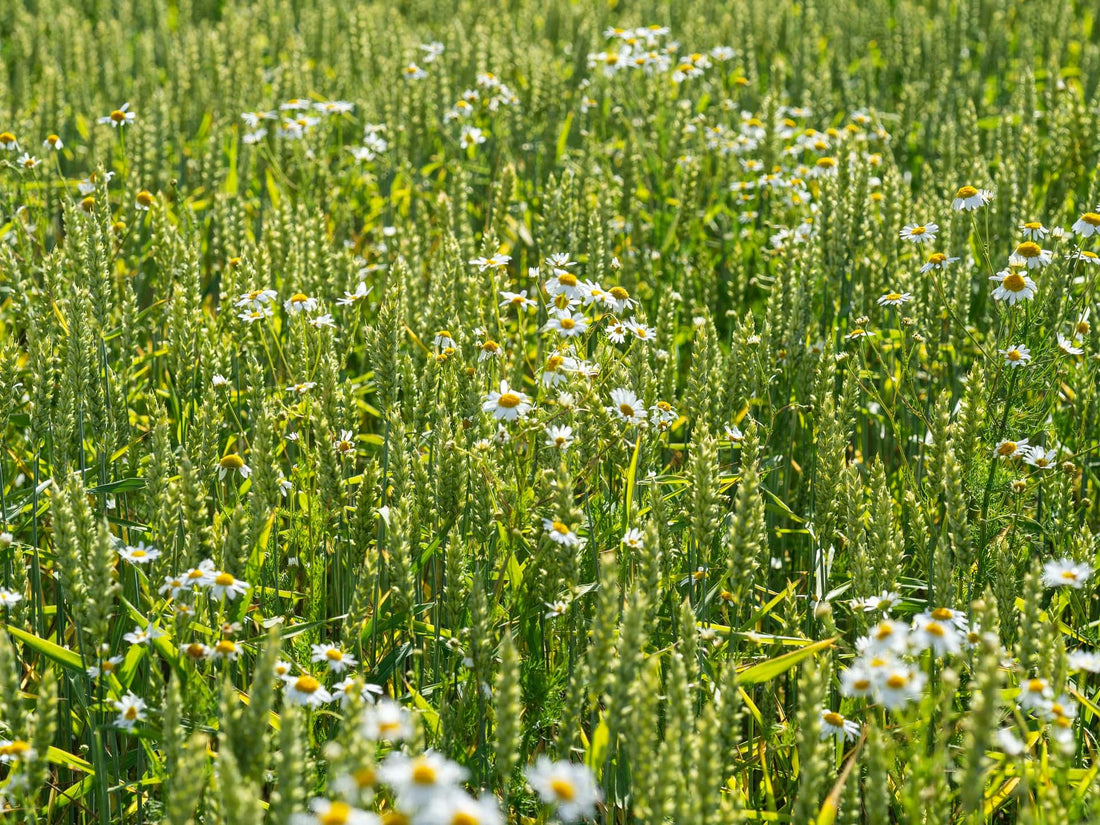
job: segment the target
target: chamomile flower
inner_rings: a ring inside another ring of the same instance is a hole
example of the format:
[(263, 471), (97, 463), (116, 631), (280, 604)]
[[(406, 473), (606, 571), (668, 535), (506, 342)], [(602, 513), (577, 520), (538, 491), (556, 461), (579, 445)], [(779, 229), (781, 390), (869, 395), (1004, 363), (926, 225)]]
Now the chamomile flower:
[(1083, 354), (1084, 348), (1077, 346), (1069, 339), (1060, 333), (1057, 336), (1057, 342), (1060, 350), (1067, 355), (1076, 357)]
[(1024, 241), (1018, 245), (1008, 260), (1010, 265), (1024, 267), (1031, 269), (1041, 268), (1050, 264), (1054, 258), (1051, 250), (1043, 249), (1036, 243), (1032, 241)]
[(16, 163), (24, 169), (32, 170), (38, 167), (42, 162), (42, 160), (25, 152), (17, 159)]
[(1052, 468), (1057, 458), (1057, 449), (1044, 450), (1040, 445), (1033, 445), (1024, 456), (1024, 461), (1028, 464), (1041, 470)]
[(389, 698), (382, 698), (374, 705), (365, 708), (359, 732), (369, 741), (374, 742), (385, 741), (395, 743), (408, 739), (414, 734), (411, 717), (408, 711), (398, 703)]
[(934, 270), (944, 270), (950, 265), (958, 261), (959, 257), (950, 257), (942, 252), (934, 252), (928, 258), (925, 264), (921, 266), (920, 271), (922, 273), (928, 272)]
[(554, 331), (560, 336), (568, 338), (583, 335), (588, 329), (588, 319), (580, 312), (571, 312), (567, 310), (551, 317), (543, 328), (548, 331)]
[(504, 820), (494, 797), (487, 793), (476, 799), (461, 789), (454, 789), (446, 793), (434, 796), (418, 814), (416, 821), (422, 825), (504, 825)]
[(569, 602), (563, 600), (560, 600), (545, 604), (547, 611), (543, 616), (548, 619), (558, 618), (565, 615), (569, 607)]
[(499, 391), (489, 392), (483, 399), (482, 408), (484, 412), (491, 413), (494, 419), (510, 421), (522, 420), (532, 408), (531, 401), (526, 394), (510, 388), (506, 380), (501, 380)]
[(118, 554), (124, 559), (134, 565), (145, 565), (150, 563), (160, 557), (162, 552), (151, 546), (147, 545), (141, 540), (137, 546), (125, 546), (118, 549)]
[(1100, 233), (1100, 212), (1086, 212), (1073, 224), (1071, 228), (1079, 237), (1086, 238)]
[(974, 211), (991, 202), (994, 192), (987, 190), (981, 190), (969, 185), (965, 185), (957, 190), (955, 197), (952, 202), (952, 207), (957, 211)]
[(908, 628), (903, 623), (889, 619), (885, 619), (870, 629), (869, 634), (857, 640), (857, 648), (861, 653), (872, 656), (889, 654), (894, 655), (900, 655), (906, 651), (908, 644)]
[(479, 271), (483, 272), (490, 269), (502, 269), (508, 266), (511, 261), (511, 256), (498, 253), (487, 257), (479, 257), (471, 260), (467, 263), (478, 267)]
[(336, 304), (339, 306), (351, 306), (365, 299), (370, 291), (365, 282), (360, 281), (358, 285), (354, 291), (350, 292), (345, 291), (343, 298), (337, 299)]
[(1083, 562), (1076, 562), (1068, 558), (1064, 558), (1045, 562), (1042, 574), (1042, 583), (1047, 587), (1061, 587), (1066, 586), (1076, 589), (1081, 589), (1087, 583), (1093, 572), (1092, 566)]
[(874, 688), (874, 681), (872, 671), (864, 660), (858, 658), (851, 666), (840, 672), (841, 692), (845, 696), (857, 698), (864, 698), (872, 696)]
[(963, 639), (953, 624), (935, 619), (930, 613), (922, 613), (915, 617), (912, 624), (909, 638), (910, 644), (915, 650), (931, 649), (937, 657), (961, 653)]
[(303, 312), (311, 312), (315, 311), (318, 305), (317, 299), (299, 292), (294, 294), (284, 302), (284, 308), (288, 313), (295, 314)]
[(319, 707), (333, 701), (331, 693), (323, 687), (318, 679), (307, 673), (296, 677), (289, 675), (283, 677), (284, 685), (284, 695), (291, 703), (312, 707)]
[(1039, 241), (1046, 237), (1049, 231), (1041, 222), (1032, 221), (1021, 224), (1019, 228), (1025, 239), (1033, 241)]
[(1070, 258), (1090, 266), (1096, 266), (1100, 265), (1100, 255), (1089, 250), (1077, 249), (1070, 253)]
[(900, 238), (918, 245), (934, 242), (939, 228), (935, 223), (930, 223), (926, 224), (908, 224), (903, 227), (900, 233)]
[(204, 559), (198, 566), (191, 568), (184, 573), (182, 577), (189, 588), (210, 586), (218, 573), (211, 559)]
[(55, 151), (59, 151), (65, 146), (62, 140), (57, 134), (49, 134), (42, 143), (42, 147), (45, 149)]
[(1022, 301), (1034, 299), (1037, 289), (1037, 284), (1029, 277), (1018, 269), (1010, 268), (1001, 271), (989, 278), (990, 282), (997, 285), (993, 293), (993, 298), (998, 301), (1004, 301), (1010, 306)]
[(545, 442), (546, 446), (556, 449), (563, 452), (572, 444), (574, 439), (572, 427), (568, 426), (547, 426), (545, 432), (546, 437)]
[(1026, 438), (1018, 441), (1010, 440), (1002, 440), (994, 447), (994, 455), (1003, 458), (1021, 457), (1026, 453), (1029, 447), (1029, 442)]
[(537, 309), (538, 303), (527, 295), (527, 290), (523, 289), (519, 293), (507, 291), (500, 291), (501, 300), (500, 307), (503, 308), (514, 307), (520, 310), (525, 309), (529, 311)]
[(646, 422), (646, 411), (642, 402), (633, 391), (623, 388), (616, 388), (610, 392), (611, 405), (609, 411), (623, 420), (636, 425)]
[(542, 525), (544, 530), (552, 541), (567, 547), (575, 547), (581, 544), (581, 540), (568, 524), (560, 520), (543, 518)]
[[(37, 752), (27, 740), (15, 739), (0, 739), (0, 764), (12, 764), (22, 761), (30, 762), (37, 758)], [(5, 806), (4, 811), (8, 810)]]
[(15, 591), (4, 588), (0, 588), (0, 607), (10, 608), (23, 599), (22, 594)]
[(311, 645), (311, 662), (326, 664), (331, 671), (338, 674), (342, 673), (349, 668), (358, 664), (357, 658), (345, 653), (339, 648), (331, 644), (325, 643)]
[(154, 625), (149, 624), (145, 629), (137, 625), (133, 631), (124, 634), (123, 639), (130, 644), (141, 645), (151, 642), (165, 635), (163, 631)]
[(415, 63), (409, 63), (402, 71), (404, 79), (414, 81), (427, 77), (427, 72), (420, 67)]
[(1021, 367), (1026, 366), (1031, 360), (1031, 355), (1029, 350), (1026, 346), (1020, 345), (1015, 345), (998, 351), (1003, 357), (1006, 364), (1011, 367)]
[(119, 699), (112, 703), (118, 713), (115, 725), (124, 729), (131, 729), (147, 718), (145, 712), (148, 706), (145, 701), (131, 692), (128, 692)]
[(834, 711), (824, 707), (820, 712), (820, 739), (827, 739), (834, 736), (839, 736), (848, 741), (853, 741), (859, 736), (860, 730), (859, 724)]
[(124, 657), (120, 655), (117, 655), (105, 658), (100, 658), (96, 664), (88, 667), (86, 671), (89, 676), (94, 679), (115, 671), (118, 665), (124, 661)]
[(236, 661), (240, 653), (240, 647), (233, 639), (222, 638), (209, 649), (209, 657), (214, 660)]
[(114, 128), (119, 128), (133, 123), (136, 117), (135, 113), (129, 110), (130, 104), (127, 102), (106, 116), (98, 118), (97, 122), (102, 125), (108, 125)]
[(622, 545), (633, 550), (640, 550), (645, 547), (644, 534), (639, 528), (629, 528), (620, 540)]
[(1023, 710), (1041, 710), (1048, 706), (1053, 697), (1053, 692), (1049, 682), (1045, 679), (1036, 677), (1025, 680), (1021, 683), (1019, 692), (1017, 696), (1017, 705)]
[(888, 306), (899, 307), (913, 298), (913, 294), (906, 292), (902, 293), (894, 292), (890, 292), (877, 299), (877, 303), (881, 306)]
[(468, 149), (485, 143), (487, 138), (484, 132), (479, 128), (468, 125), (464, 125), (460, 133), (459, 142), (463, 149)]
[(291, 818), (291, 825), (381, 825), (382, 821), (380, 817), (373, 813), (356, 808), (341, 800), (330, 800), (322, 798), (313, 798), (310, 803), (312, 814), (296, 813)]
[(1076, 650), (1069, 653), (1067, 657), (1067, 663), (1070, 670), (1076, 672), (1083, 672), (1095, 674), (1100, 672), (1100, 655), (1097, 651), (1085, 650)]
[(353, 432), (345, 429), (341, 431), (337, 437), (333, 439), (333, 449), (340, 455), (348, 455), (354, 453), (355, 449), (355, 436)]
[(896, 709), (919, 699), (926, 681), (925, 673), (901, 664), (896, 664), (885, 669), (880, 680), (876, 684), (875, 693), (876, 697), (886, 709)]
[(219, 462), (218, 467), (218, 474), (219, 480), (224, 480), (226, 476), (236, 472), (244, 479), (248, 479), (252, 471), (239, 455), (235, 453), (226, 454)]
[(648, 342), (654, 341), (656, 337), (656, 329), (648, 326), (640, 322), (636, 322), (627, 326), (636, 339)]
[(147, 190), (140, 190), (135, 197), (135, 208), (141, 211), (148, 211), (155, 201), (155, 196)]
[(464, 768), (436, 752), (429, 750), (417, 756), (410, 756), (401, 752), (392, 752), (383, 762), (378, 771), (378, 778), (393, 789), (399, 806), (414, 810), (422, 809), (438, 795), (449, 795), (457, 790), (468, 774)]
[(564, 822), (568, 823), (592, 816), (595, 812), (600, 799), (600, 793), (592, 772), (585, 766), (564, 761), (553, 761), (541, 755), (534, 765), (527, 770), (527, 781), (544, 803), (554, 806), (558, 817)]
[(206, 586), (209, 587), (211, 596), (216, 599), (226, 598), (231, 601), (244, 594), (250, 589), (250, 585), (246, 582), (236, 578), (232, 574), (222, 571), (215, 574)]

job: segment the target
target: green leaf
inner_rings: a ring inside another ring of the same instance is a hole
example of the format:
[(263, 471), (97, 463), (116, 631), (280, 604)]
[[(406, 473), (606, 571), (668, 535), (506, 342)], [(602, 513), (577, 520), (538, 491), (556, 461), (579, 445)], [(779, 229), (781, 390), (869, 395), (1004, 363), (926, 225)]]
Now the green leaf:
[(784, 673), (800, 662), (818, 651), (831, 647), (838, 636), (810, 644), (800, 649), (748, 667), (738, 673), (738, 683), (744, 683), (755, 684), (769, 681)]

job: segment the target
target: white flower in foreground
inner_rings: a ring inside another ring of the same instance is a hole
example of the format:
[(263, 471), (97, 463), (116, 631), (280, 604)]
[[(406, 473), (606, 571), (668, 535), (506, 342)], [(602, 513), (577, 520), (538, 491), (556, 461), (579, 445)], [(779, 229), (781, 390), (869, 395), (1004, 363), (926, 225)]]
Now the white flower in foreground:
[(115, 723), (119, 728), (132, 729), (137, 723), (146, 719), (145, 711), (147, 707), (146, 702), (130, 691), (118, 700), (113, 702), (114, 706), (118, 713)]
[(501, 419), (511, 421), (524, 418), (532, 407), (529, 397), (524, 393), (511, 389), (506, 380), (501, 380), (499, 392), (494, 391), (487, 394), (483, 401), (482, 408), (484, 412), (491, 413), (495, 419)]
[(563, 452), (573, 443), (574, 438), (572, 428), (568, 426), (548, 426), (545, 431), (546, 435), (545, 445)]
[(1050, 231), (1040, 222), (1032, 221), (1021, 224), (1019, 228), (1022, 233), (1027, 240), (1038, 241), (1043, 239)]
[(1067, 338), (1060, 333), (1057, 336), (1058, 345), (1060, 350), (1067, 355), (1076, 357), (1084, 353), (1084, 348), (1075, 345), (1073, 341)]
[(150, 623), (144, 630), (139, 626), (132, 631), (124, 634), (123, 639), (131, 644), (141, 645), (154, 640), (163, 636), (165, 632)]
[(9, 608), (13, 606), (23, 599), (23, 595), (15, 591), (3, 588), (0, 588), (0, 607), (7, 607)]
[(919, 699), (926, 680), (925, 674), (921, 671), (912, 669), (904, 665), (897, 664), (886, 669), (882, 677), (876, 685), (876, 695), (879, 701), (888, 709), (896, 709)]
[(220, 461), (218, 465), (218, 472), (219, 480), (224, 480), (226, 476), (234, 472), (239, 473), (242, 478), (247, 479), (251, 473), (251, 468), (248, 467), (240, 456), (234, 453), (231, 453), (224, 456)]
[(915, 617), (912, 624), (909, 640), (912, 647), (917, 650), (930, 649), (939, 657), (961, 653), (963, 639), (961, 635), (953, 624), (935, 619), (930, 613), (922, 613)]
[(909, 224), (904, 226), (900, 233), (901, 239), (920, 245), (926, 243), (930, 243), (934, 241), (939, 228), (935, 223), (929, 223), (927, 224)]
[(1044, 450), (1040, 445), (1033, 445), (1023, 457), (1026, 463), (1039, 469), (1048, 469), (1052, 467), (1057, 458), (1057, 449)]
[(905, 303), (913, 299), (913, 295), (908, 292), (900, 293), (892, 292), (884, 295), (877, 299), (877, 303), (881, 306), (889, 306), (900, 307)]
[(819, 737), (826, 739), (838, 735), (848, 741), (852, 741), (860, 734), (860, 727), (858, 723), (848, 719), (839, 713), (823, 707), (820, 713), (821, 732)]
[(330, 643), (312, 645), (311, 662), (326, 664), (331, 671), (338, 674), (343, 672), (350, 667), (354, 667), (359, 662), (352, 656), (346, 653)]
[(323, 798), (313, 798), (310, 803), (312, 814), (300, 813), (294, 814), (291, 819), (292, 825), (380, 825), (382, 820), (375, 814), (355, 808), (345, 802), (338, 800), (331, 801)]
[(1052, 690), (1047, 680), (1042, 678), (1032, 678), (1022, 682), (1017, 699), (1017, 704), (1023, 710), (1035, 709), (1040, 710), (1049, 705), (1053, 695)]
[(160, 557), (161, 552), (153, 547), (145, 544), (143, 540), (136, 546), (126, 546), (118, 550), (119, 555), (127, 561), (135, 565), (145, 565), (150, 563)]
[(628, 422), (636, 425), (644, 423), (647, 417), (644, 405), (634, 392), (625, 388), (618, 388), (611, 391), (610, 396), (612, 405), (609, 409), (611, 413)]
[(1026, 346), (1021, 345), (1017, 345), (998, 351), (1004, 358), (1006, 364), (1011, 367), (1018, 367), (1025, 366), (1030, 362), (1031, 358), (1030, 351)]
[(415, 821), (420, 825), (503, 825), (504, 820), (495, 799), (488, 792), (480, 798), (475, 798), (460, 789), (435, 796), (418, 815)]
[(312, 707), (319, 707), (324, 704), (330, 703), (333, 699), (332, 695), (322, 686), (319, 680), (307, 673), (296, 677), (288, 675), (283, 677), (286, 699), (296, 704)]
[(382, 698), (377, 703), (365, 709), (359, 732), (371, 742), (387, 741), (396, 743), (413, 736), (413, 729), (411, 715), (403, 706), (390, 698)]
[(1100, 213), (1094, 212), (1086, 212), (1071, 226), (1072, 231), (1082, 238), (1086, 238), (1096, 234), (1100, 233)]
[(1037, 290), (1037, 284), (1028, 276), (1014, 269), (1006, 269), (989, 278), (990, 282), (997, 285), (993, 293), (993, 298), (998, 301), (1006, 301), (1010, 306), (1025, 300), (1033, 299)]
[(378, 778), (393, 789), (400, 806), (416, 810), (425, 807), (439, 794), (449, 795), (457, 790), (468, 774), (464, 768), (436, 752), (429, 750), (414, 758), (402, 752), (393, 752), (383, 762), (378, 771)]
[(970, 185), (966, 185), (958, 189), (955, 197), (952, 203), (952, 207), (958, 211), (973, 211), (978, 209), (987, 204), (992, 200), (994, 193), (988, 190), (980, 190)]
[(581, 543), (581, 539), (576, 535), (568, 525), (559, 520), (553, 520), (543, 518), (542, 524), (550, 539), (556, 543), (569, 547), (573, 547), (577, 546)]
[(994, 447), (994, 455), (1002, 458), (1019, 457), (1025, 455), (1029, 447), (1029, 442), (1026, 438), (1018, 441), (1008, 440), (1002, 440)]
[(1077, 650), (1068, 654), (1067, 661), (1070, 670), (1091, 673), (1100, 673), (1100, 653), (1095, 651)]
[(1036, 243), (1032, 241), (1024, 241), (1018, 245), (1016, 249), (1010, 257), (1010, 265), (1025, 266), (1029, 269), (1041, 268), (1050, 264), (1054, 258), (1052, 250), (1043, 249)]
[(129, 110), (130, 104), (127, 102), (117, 109), (112, 111), (109, 115), (98, 118), (97, 122), (102, 125), (109, 125), (116, 129), (132, 123), (136, 117), (135, 113)]
[(922, 273), (928, 272), (934, 270), (941, 270), (946, 269), (949, 265), (958, 261), (959, 257), (950, 257), (941, 252), (934, 252), (928, 258), (925, 264), (921, 266), (920, 271)]
[(1066, 586), (1076, 589), (1082, 589), (1093, 573), (1093, 568), (1088, 563), (1076, 562), (1071, 559), (1065, 558), (1048, 561), (1044, 564), (1042, 575), (1042, 583), (1047, 587), (1059, 587)]
[(555, 762), (542, 755), (527, 772), (527, 780), (543, 802), (555, 806), (558, 817), (564, 822), (573, 822), (594, 814), (600, 798), (600, 793), (591, 770), (585, 766), (563, 761)]
[(232, 601), (246, 592), (251, 587), (248, 583), (238, 579), (228, 572), (221, 571), (216, 573), (204, 583), (210, 588), (211, 596), (217, 599), (224, 597)]

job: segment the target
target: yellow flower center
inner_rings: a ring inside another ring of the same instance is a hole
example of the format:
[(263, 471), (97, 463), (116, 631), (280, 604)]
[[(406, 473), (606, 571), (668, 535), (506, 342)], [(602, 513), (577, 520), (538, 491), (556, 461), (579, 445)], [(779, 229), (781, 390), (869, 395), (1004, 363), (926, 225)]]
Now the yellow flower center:
[(875, 632), (876, 639), (883, 640), (888, 638), (893, 635), (893, 628), (887, 624), (880, 624)]
[(635, 413), (634, 409), (630, 404), (623, 403), (619, 405), (620, 412), (626, 417), (632, 417)]
[(930, 255), (928, 259), (928, 263), (934, 264), (942, 264), (946, 259), (946, 254), (939, 252), (937, 252)]
[(309, 675), (302, 675), (295, 681), (294, 686), (295, 690), (302, 693), (311, 694), (317, 691), (320, 687), (319, 681), (315, 678)]
[(294, 304), (307, 302), (309, 297), (304, 294), (299, 292), (291, 296), (290, 302)]
[(317, 819), (320, 825), (346, 825), (350, 820), (351, 808), (347, 803), (340, 801), (332, 801), (328, 808), (323, 814), (319, 814)]
[(885, 297), (887, 301), (895, 302), (901, 300), (902, 296), (900, 293), (893, 292), (895, 293), (888, 293)]
[(941, 607), (933, 610), (931, 614), (933, 618), (939, 621), (945, 621), (951, 619), (954, 612), (947, 608)]
[(453, 816), (451, 820), (451, 825), (479, 825), (479, 820), (473, 815), (464, 811), (458, 811)]
[(491, 340), (488, 340), (483, 343), (481, 347), (483, 351), (491, 353), (495, 353), (499, 350), (499, 346), (496, 342)]
[(551, 789), (557, 798), (564, 801), (571, 801), (575, 798), (576, 790), (574, 786), (564, 778), (556, 778), (551, 781), (550, 785)]
[(335, 648), (330, 648), (325, 653), (326, 658), (331, 661), (337, 662), (342, 661), (344, 657), (342, 652)]
[(0, 132), (0, 143), (5, 145), (15, 143), (16, 139), (15, 135), (9, 132)]
[(572, 318), (566, 317), (561, 319), (560, 320), (560, 325), (562, 329), (573, 329), (576, 325)]
[(376, 781), (376, 774), (371, 768), (366, 767), (358, 769), (352, 773), (352, 777), (356, 783), (357, 787), (361, 789), (372, 787)]
[(1018, 349), (1012, 349), (1006, 352), (1006, 356), (1007, 360), (1015, 362), (1022, 359), (1022, 355)]
[(1042, 250), (1037, 243), (1026, 241), (1017, 246), (1016, 253), (1019, 255), (1026, 258), (1034, 258), (1040, 256)]
[(1006, 289), (1012, 292), (1020, 292), (1026, 288), (1026, 282), (1023, 276), (1016, 272), (1012, 272), (1002, 280), (1002, 286)]
[(922, 226), (913, 227), (910, 231), (910, 235), (915, 236), (923, 235), (927, 232), (926, 227)]
[(1032, 693), (1041, 693), (1047, 688), (1044, 680), (1035, 678), (1028, 681), (1027, 686), (1027, 690)]
[(222, 572), (214, 580), (215, 584), (223, 587), (232, 586), (235, 582), (235, 578), (230, 574), (226, 572)]
[(616, 300), (626, 300), (630, 298), (628, 291), (620, 286), (614, 286), (608, 291)]
[(870, 680), (865, 678), (861, 678), (856, 680), (852, 684), (854, 689), (860, 691), (865, 691), (869, 689), (871, 685)]
[(148, 190), (141, 190), (136, 196), (137, 203), (143, 206), (150, 206), (153, 202), (153, 196)]
[(85, 211), (89, 212), (93, 209), (95, 204), (95, 200), (94, 196), (89, 195), (83, 199), (80, 203), (81, 208)]
[(975, 187), (967, 185), (959, 188), (956, 194), (956, 198), (965, 199), (970, 198), (978, 194), (978, 191)]
[(1039, 230), (1043, 225), (1039, 222), (1028, 222), (1024, 224), (1024, 228), (1030, 230)]
[(557, 275), (558, 283), (570, 287), (577, 286), (578, 280), (575, 275), (567, 272), (563, 272)]
[(411, 774), (413, 782), (419, 785), (431, 785), (436, 783), (436, 770), (429, 764), (422, 760), (416, 763)]
[(521, 402), (519, 395), (511, 392), (508, 392), (501, 394), (498, 400), (498, 405), (504, 408), (511, 409), (517, 407)]
[(551, 372), (556, 372), (561, 367), (564, 362), (564, 357), (559, 355), (553, 355), (548, 358), (546, 367), (546, 371)]
[[(14, 740), (7, 744), (0, 747), (0, 756), (18, 757), (32, 750), (29, 742), (22, 740)], [(4, 137), (0, 134), (0, 141)]]
[(138, 549), (134, 549), (131, 554), (133, 558), (141, 558), (146, 556), (148, 554), (144, 550)]
[(828, 724), (835, 727), (842, 727), (845, 719), (841, 714), (830, 711), (822, 714), (822, 719)]
[(138, 707), (130, 705), (126, 708), (124, 712), (124, 716), (126, 719), (131, 721), (137, 719), (138, 715)]
[(1088, 212), (1081, 216), (1081, 220), (1093, 226), (1100, 226), (1100, 214), (1092, 212)]
[[(204, 646), (198, 643), (193, 643), (186, 648), (186, 652), (189, 658), (194, 659), (201, 659), (205, 654)], [(105, 665), (104, 667), (105, 671), (107, 668)]]
[(215, 646), (215, 651), (222, 655), (226, 655), (236, 651), (236, 644), (230, 640), (222, 639)]
[(837, 162), (834, 158), (828, 157), (824, 157), (816, 160), (816, 165), (821, 168), (831, 168), (836, 166)]
[(931, 635), (941, 638), (946, 637), (946, 631), (944, 627), (937, 622), (930, 622), (926, 627), (927, 632)]
[(221, 459), (220, 464), (220, 468), (227, 470), (240, 470), (245, 465), (243, 460), (238, 454), (228, 454)]
[(1086, 321), (1079, 321), (1075, 326), (1076, 333), (1083, 336), (1088, 334), (1091, 329), (1091, 325)]
[(1000, 445), (997, 449), (997, 453), (1002, 456), (1008, 456), (1014, 454), (1018, 447), (1017, 442), (1007, 441)]
[(1071, 581), (1076, 581), (1078, 577), (1076, 572), (1072, 570), (1065, 570), (1061, 575), (1064, 580)]
[(895, 673), (890, 676), (886, 681), (886, 685), (890, 688), (895, 690), (903, 688), (907, 683), (907, 679), (904, 675)]

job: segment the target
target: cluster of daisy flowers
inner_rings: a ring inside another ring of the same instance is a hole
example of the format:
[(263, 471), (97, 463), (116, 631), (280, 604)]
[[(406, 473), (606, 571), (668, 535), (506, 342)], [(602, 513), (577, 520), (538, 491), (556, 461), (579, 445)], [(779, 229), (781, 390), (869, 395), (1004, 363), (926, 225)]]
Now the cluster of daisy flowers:
[(605, 50), (591, 53), (587, 56), (589, 70), (597, 70), (605, 77), (610, 78), (627, 71), (640, 71), (649, 75), (669, 75), (673, 82), (680, 83), (688, 79), (700, 77), (717, 63), (723, 63), (736, 57), (736, 52), (729, 46), (717, 46), (705, 53), (698, 52), (682, 55), (678, 41), (665, 41), (671, 32), (667, 26), (652, 25), (634, 28), (609, 28), (604, 31), (604, 37), (611, 41)]
[[(919, 614), (908, 624), (886, 617), (872, 627), (868, 634), (856, 640), (857, 658), (840, 675), (842, 693), (847, 697), (868, 699), (890, 710), (898, 710), (920, 700), (927, 677), (919, 664), (919, 658), (927, 650), (935, 660), (958, 655), (980, 639), (979, 630), (971, 627), (964, 613), (947, 607), (939, 607)], [(869, 607), (888, 610), (898, 601), (892, 594), (886, 594)], [(860, 607), (868, 610), (868, 603), (860, 603)]]
[(300, 140), (322, 123), (324, 118), (350, 114), (354, 109), (354, 103), (342, 100), (313, 100), (301, 98), (292, 98), (280, 104), (277, 109), (267, 110), (259, 109), (241, 113), (241, 118), (247, 129), (241, 139), (244, 144), (257, 144), (270, 134), (267, 124), (273, 124), (275, 137), (288, 140)]

